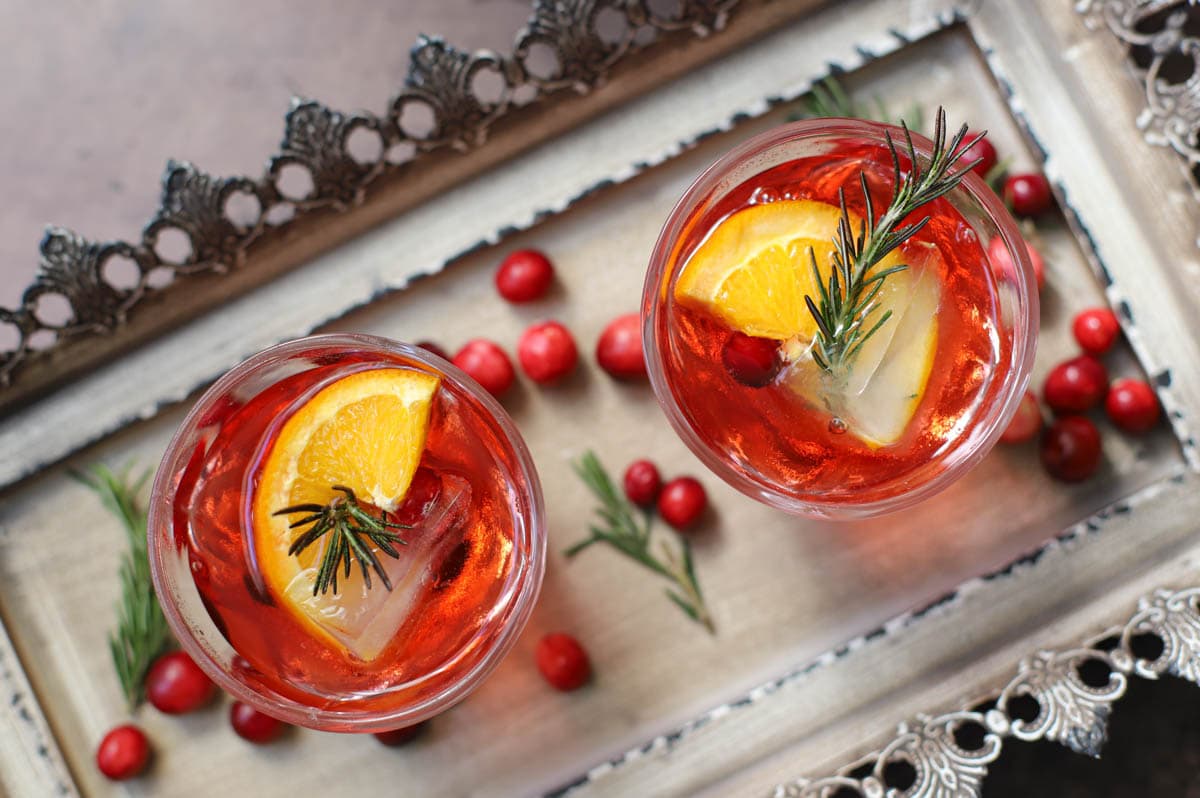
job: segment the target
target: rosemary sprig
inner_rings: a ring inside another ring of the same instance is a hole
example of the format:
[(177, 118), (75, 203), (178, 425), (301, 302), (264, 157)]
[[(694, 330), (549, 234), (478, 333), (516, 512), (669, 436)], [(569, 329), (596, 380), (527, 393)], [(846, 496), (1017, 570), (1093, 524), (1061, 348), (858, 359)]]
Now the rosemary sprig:
[[(827, 118), (834, 117), (864, 119), (898, 126), (905, 124), (912, 130), (924, 130), (925, 110), (921, 104), (914, 101), (905, 113), (899, 116), (891, 115), (880, 95), (874, 95), (871, 103), (864, 102), (848, 92), (834, 76), (830, 75), (815, 84), (806, 96), (804, 109), (790, 113), (787, 118), (789, 122), (810, 118)], [(1002, 186), (1011, 164), (1011, 158), (1003, 158), (990, 169), (984, 177), (984, 181), (998, 195), (1002, 194)]]
[(870, 104), (860, 101), (848, 92), (834, 76), (830, 75), (814, 85), (807, 96), (805, 112), (791, 114), (788, 121), (795, 121), (802, 118), (824, 118), (835, 117), (864, 119), (899, 125), (903, 121), (907, 121), (911, 129), (920, 130), (924, 129), (924, 110), (920, 104), (914, 102), (903, 116), (895, 117), (889, 112), (880, 96), (876, 95)]
[(809, 259), (819, 296), (805, 295), (806, 306), (818, 326), (812, 354), (814, 361), (826, 372), (839, 373), (861, 350), (865, 343), (891, 318), (891, 309), (877, 315), (880, 306), (875, 302), (887, 277), (908, 267), (902, 263), (873, 273), (872, 269), (886, 256), (922, 229), (929, 221), (929, 217), (901, 226), (903, 220), (921, 207), (953, 190), (979, 161), (972, 161), (955, 170), (966, 152), (984, 133), (964, 144), (968, 129), (965, 123), (947, 143), (944, 109), (939, 107), (936, 116), (933, 151), (927, 163), (921, 164), (907, 126), (902, 123), (911, 169), (904, 175), (899, 154), (890, 133), (885, 130), (885, 139), (891, 155), (894, 176), (892, 196), (887, 208), (877, 220), (865, 172), (860, 171), (859, 179), (865, 205), (865, 216), (855, 231), (843, 189), (839, 189), (840, 217), (828, 278), (821, 275), (814, 250), (809, 248)]
[(601, 503), (596, 511), (599, 521), (589, 526), (590, 537), (566, 549), (566, 555), (571, 558), (595, 543), (606, 543), (644, 567), (672, 582), (675, 588), (666, 588), (666, 596), (690, 618), (703, 626), (711, 633), (715, 633), (715, 627), (699, 586), (690, 544), (686, 539), (681, 539), (678, 552), (665, 540), (658, 540), (661, 560), (652, 553), (652, 515), (648, 510), (639, 521), (632, 506), (616, 487), (593, 451), (589, 451), (572, 467)]
[(386, 555), (398, 560), (400, 554), (393, 544), (405, 545), (406, 541), (390, 530), (410, 526), (389, 521), (383, 511), (376, 517), (362, 508), (353, 490), (343, 485), (333, 485), (332, 489), (342, 494), (333, 498), (328, 504), (303, 504), (291, 506), (274, 512), (275, 516), (305, 513), (305, 517), (290, 524), (289, 528), (310, 527), (295, 538), (288, 550), (289, 555), (298, 555), (324, 537), (329, 536), (313, 587), (313, 595), (323, 594), (331, 589), (335, 596), (338, 591), (338, 572), (342, 572), (343, 578), (350, 577), (355, 560), (360, 567), (365, 587), (369, 590), (372, 585), (370, 571), (374, 570), (386, 588), (391, 591), (393, 586), (376, 554), (366, 542), (373, 543)]
[(115, 670), (130, 710), (134, 710), (142, 702), (144, 678), (151, 664), (172, 643), (169, 629), (155, 594), (151, 577), (147, 549), (147, 514), (138, 503), (137, 496), (151, 473), (147, 471), (131, 480), (128, 467), (118, 475), (102, 464), (96, 464), (87, 472), (72, 472), (73, 476), (96, 493), (104, 507), (120, 520), (127, 536), (128, 549), (120, 564), (121, 595), (118, 606), (118, 625), (109, 635), (109, 646)]

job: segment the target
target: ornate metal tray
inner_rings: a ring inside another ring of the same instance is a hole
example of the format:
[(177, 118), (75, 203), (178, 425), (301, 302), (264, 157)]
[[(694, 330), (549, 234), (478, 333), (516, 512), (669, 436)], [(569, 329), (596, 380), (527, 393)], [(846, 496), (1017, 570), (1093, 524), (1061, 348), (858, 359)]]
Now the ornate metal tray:
[[(418, 42), (408, 79), (386, 117), (338, 112), (311, 100), (294, 104), (281, 148), (260, 178), (216, 178), (182, 162), (167, 167), (162, 205), (139, 242), (92, 243), (56, 227), (43, 242), (43, 271), (18, 308), (0, 311), (22, 342), (4, 357), (0, 526), (0, 678), (9, 697), (0, 709), (0, 788), (15, 796), (60, 794), (283, 795), (318, 788), (349, 796), (401, 789), (412, 795), (978, 795), (1008, 740), (1046, 739), (1088, 754), (1101, 750), (1106, 721), (1130, 680), (1169, 674), (1197, 681), (1200, 494), (1193, 427), (1200, 403), (1195, 184), (1191, 180), (1194, 83), (1161, 77), (1171, 54), (1192, 52), (1173, 4), (1112, 2), (1043, 8), (1030, 0), (1001, 4), (707, 0), (659, 14), (657, 4), (540, 1), (510, 53), (463, 53), (436, 39)], [(358, 739), (300, 732), (266, 753), (249, 756), (215, 711), (182, 720), (143, 715), (161, 750), (151, 775), (127, 788), (104, 783), (89, 762), (98, 734), (123, 717), (96, 608), (110, 605), (121, 538), (64, 470), (99, 460), (155, 462), (185, 409), (179, 401), (252, 351), (318, 327), (457, 343), (482, 330), (508, 344), (535, 317), (561, 317), (587, 345), (610, 316), (636, 306), (645, 258), (662, 218), (693, 175), (736, 141), (783, 120), (816, 80), (835, 71), (853, 91), (948, 106), (955, 116), (981, 121), (1018, 166), (1042, 166), (1054, 184), (1062, 216), (1042, 234), (1049, 265), (1039, 369), (1069, 352), (1065, 327), (1076, 308), (1107, 301), (1117, 309), (1131, 345), (1112, 369), (1153, 378), (1171, 423), (1146, 439), (1106, 438), (1104, 473), (1074, 489), (1046, 483), (1027, 449), (999, 451), (948, 493), (912, 511), (869, 524), (834, 526), (781, 517), (706, 479), (720, 516), (696, 549), (719, 629), (715, 638), (681, 624), (654, 584), (602, 553), (569, 563), (560, 552), (583, 534), (587, 499), (563, 464), (589, 446), (614, 465), (650, 450), (673, 472), (701, 470), (662, 420), (648, 389), (611, 384), (592, 368), (559, 391), (523, 390), (505, 401), (530, 443), (547, 485), (553, 551), (541, 605), (523, 641), (481, 692), (436, 722), (427, 740), (399, 754)], [(501, 252), (530, 244), (549, 251), (559, 265), (562, 292), (533, 311), (503, 307), (491, 297), (490, 272)], [(599, 678), (587, 691), (566, 697), (545, 691), (528, 662), (538, 634), (568, 627), (590, 645)], [(131, 258), (141, 278), (121, 290), (104, 281), (106, 259)], [(290, 197), (280, 186), (286, 166), (306, 168), (312, 190)], [(537, 43), (557, 50), (557, 68), (535, 74), (525, 59)], [(187, 236), (186, 254), (173, 263), (156, 246), (169, 229)], [(54, 323), (37, 315), (47, 294), (64, 296), (71, 312)], [(484, 102), (471, 87), (479, 71), (501, 76), (503, 88)], [(613, 39), (595, 32), (598, 11), (615, 11), (626, 24)], [(232, 194), (257, 201), (257, 211), (235, 222), (224, 211)], [(346, 149), (363, 130), (378, 147), (374, 162)], [(406, 107), (425, 104), (433, 124), (408, 128)], [(149, 274), (168, 267), (174, 286), (151, 291)], [(39, 329), (57, 335), (49, 350), (30, 351)], [(54, 552), (79, 551), (65, 566)]]

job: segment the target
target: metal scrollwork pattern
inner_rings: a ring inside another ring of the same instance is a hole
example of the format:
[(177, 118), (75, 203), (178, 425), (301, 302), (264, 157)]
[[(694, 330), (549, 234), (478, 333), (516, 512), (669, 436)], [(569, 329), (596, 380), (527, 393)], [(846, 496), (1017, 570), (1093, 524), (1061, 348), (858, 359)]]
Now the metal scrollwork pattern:
[[(1061, 654), (1041, 652), (1020, 664), (1021, 675), (1006, 687), (991, 718), (993, 728), (1010, 733), (1014, 737), (1028, 741), (1044, 739), (1060, 743), (1079, 753), (1098, 758), (1106, 738), (1106, 731), (1112, 703), (1125, 692), (1127, 681), (1120, 668), (1128, 669), (1128, 659), (1122, 656), (1114, 657), (1092, 650), (1078, 650)], [(1107, 685), (1091, 688), (1080, 675), (1080, 667), (1087, 661), (1105, 662), (1110, 668)], [(1014, 696), (1026, 696), (1036, 700), (1039, 710), (1038, 715), (1031, 720), (1008, 717), (1009, 704)]]
[(1075, 7), (1093, 29), (1104, 25), (1131, 50), (1136, 72), (1144, 84), (1147, 106), (1136, 121), (1147, 141), (1155, 145), (1171, 147), (1188, 161), (1191, 168), (1200, 165), (1200, 38), (1190, 35), (1187, 26), (1200, 20), (1200, 8), (1186, 0), (1080, 0)]
[[(441, 39), (422, 36), (412, 51), (410, 67), (405, 89), (393, 103), (393, 115), (405, 136), (417, 142), (423, 150), (448, 145), (462, 151), (481, 144), (491, 121), (502, 115), (507, 108), (509, 96), (510, 64), (497, 54), (486, 51), (470, 54), (454, 48)], [(490, 70), (505, 79), (499, 99), (489, 102), (478, 97), (474, 83), (478, 75), (485, 70)], [(411, 132), (403, 127), (404, 110), (411, 105), (424, 105), (432, 116), (431, 129), (427, 132)]]
[(1125, 629), (1123, 635), (1123, 644), (1132, 650), (1134, 638), (1142, 635), (1157, 638), (1162, 644), (1162, 653), (1153, 660), (1138, 658), (1133, 662), (1134, 672), (1145, 678), (1154, 679), (1165, 673), (1200, 684), (1200, 588), (1174, 593), (1160, 589), (1151, 597), (1143, 598), (1139, 604), (1139, 612)]
[[(37, 281), (25, 291), (22, 300), (24, 306), (31, 307), (39, 325), (44, 329), (52, 329), (64, 334), (109, 330), (122, 322), (125, 310), (137, 295), (137, 291), (120, 291), (109, 284), (103, 277), (105, 263), (113, 256), (136, 257), (134, 248), (120, 242), (104, 244), (91, 242), (64, 228), (49, 227), (42, 241), (40, 269)], [(64, 297), (71, 311), (69, 318), (57, 321), (39, 312), (42, 299), (51, 296)]]
[[(356, 130), (363, 129), (380, 134), (381, 122), (368, 114), (347, 115), (331, 109), (316, 101), (294, 99), (285, 119), (286, 125), (280, 153), (271, 159), (267, 173), (274, 182), (274, 196), (291, 200), (296, 207), (305, 209), (330, 205), (342, 211), (362, 202), (368, 184), (378, 175), (383, 163), (382, 152), (374, 162), (363, 163), (352, 156), (347, 149), (347, 141)], [(304, 196), (290, 196), (278, 186), (284, 169), (290, 166), (301, 167), (310, 177), (311, 187)]]
[[(580, 92), (586, 92), (602, 83), (610, 68), (623, 54), (632, 40), (633, 26), (624, 0), (535, 0), (533, 18), (517, 40), (514, 55), (527, 79), (543, 91), (571, 87)], [(540, 74), (526, 65), (537, 45), (545, 46), (553, 55), (555, 64), (550, 74)], [(608, 38), (603, 34), (599, 24), (601, 15), (607, 12), (610, 19), (624, 20), (624, 28)]]
[[(1168, 674), (1200, 683), (1200, 586), (1176, 591), (1160, 590), (1140, 601), (1136, 613), (1122, 628), (1084, 647), (1058, 653), (1043, 651), (1020, 662), (1017, 674), (995, 696), (994, 701), (972, 709), (929, 718), (920, 715), (914, 724), (901, 724), (896, 737), (884, 748), (844, 767), (832, 775), (816, 779), (804, 778), (774, 787), (771, 798), (821, 798), (853, 792), (866, 798), (981, 798), (988, 765), (1001, 757), (1004, 739), (1057, 742), (1078, 753), (1098, 757), (1105, 741), (1107, 724), (1115, 703), (1127, 692), (1129, 674), (1152, 679)], [(905, 784), (890, 784), (889, 765), (904, 761), (912, 770)], [(1138, 656), (1139, 641), (1155, 637), (1161, 644), (1161, 653), (1152, 659)], [(1024, 718), (1016, 705), (1021, 697), (1034, 700), (1038, 708), (1035, 718)], [(1086, 666), (1093, 666), (1089, 677), (1083, 674)], [(961, 733), (974, 725), (974, 734)]]
[[(294, 99), (285, 116), (282, 141), (261, 176), (214, 177), (183, 161), (168, 162), (158, 210), (144, 228), (139, 243), (88, 241), (60, 227), (49, 228), (43, 241), (38, 274), (15, 308), (0, 307), (0, 387), (11, 384), (33, 353), (68, 345), (74, 337), (113, 333), (146, 295), (160, 289), (149, 276), (160, 271), (173, 276), (232, 270), (242, 266), (256, 241), (320, 208), (342, 212), (361, 203), (376, 181), (401, 174), (408, 162), (443, 148), (464, 151), (482, 145), (490, 128), (512, 110), (514, 93), (522, 88), (528, 102), (563, 90), (585, 92), (603, 83), (626, 52), (672, 40), (671, 32), (688, 31), (700, 37), (721, 29), (740, 0), (681, 0), (669, 15), (652, 10), (648, 0), (535, 0), (528, 23), (516, 33), (510, 53), (462, 51), (438, 37), (420, 37), (412, 50), (408, 74), (385, 114), (343, 113), (314, 100)], [(125, 281), (115, 281), (105, 264), (118, 255), (133, 264)], [(168, 233), (184, 240), (183, 251), (165, 253)], [(411, 147), (412, 158), (392, 160), (388, 153)], [(634, 35), (648, 27), (654, 34), (643, 42)], [(239, 197), (244, 213), (234, 214), (229, 206)], [(543, 54), (552, 58), (553, 66), (538, 62)]]
[(901, 725), (900, 736), (883, 751), (877, 762), (873, 776), (878, 783), (885, 784), (885, 765), (898, 759), (906, 760), (916, 771), (915, 783), (906, 790), (906, 794), (926, 796), (933, 798), (971, 798), (978, 795), (987, 771), (987, 765), (998, 757), (1001, 749), (1000, 739), (994, 734), (986, 734), (981, 745), (974, 750), (967, 750), (956, 742), (955, 733), (964, 724), (982, 725), (983, 717), (974, 712), (959, 712), (932, 718), (920, 718), (912, 728)]
[(189, 163), (169, 161), (162, 180), (163, 188), (159, 211), (144, 230), (143, 243), (147, 250), (154, 251), (161, 232), (169, 229), (180, 230), (188, 239), (191, 251), (175, 268), (181, 273), (200, 270), (220, 271), (240, 265), (244, 256), (245, 246), (257, 236), (259, 229), (257, 222), (247, 228), (236, 224), (226, 214), (226, 204), (234, 193), (242, 192), (259, 200), (258, 186), (247, 178), (216, 179), (199, 171)]
[(689, 28), (699, 36), (706, 36), (723, 28), (729, 13), (739, 0), (681, 0), (674, 14), (666, 16), (656, 13), (650, 6), (648, 0), (639, 0), (637, 7), (641, 15), (637, 18), (661, 30), (677, 30)]

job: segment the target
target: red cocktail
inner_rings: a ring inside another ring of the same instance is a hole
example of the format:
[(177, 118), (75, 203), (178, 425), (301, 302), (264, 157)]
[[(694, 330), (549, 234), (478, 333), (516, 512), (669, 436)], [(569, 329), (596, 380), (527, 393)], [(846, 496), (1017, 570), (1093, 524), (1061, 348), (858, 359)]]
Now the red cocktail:
[(540, 490), (528, 453), (504, 411), (457, 369), (419, 349), (367, 336), (335, 335), (299, 340), (267, 350), (231, 371), (202, 396), (171, 445), (156, 478), (150, 512), (151, 563), (167, 616), (184, 647), (231, 693), (284, 720), (327, 730), (374, 731), (413, 724), (460, 700), (490, 671), (514, 641), (532, 609), (543, 571), (545, 546)]
[[(946, 193), (893, 220), (897, 227), (929, 220), (862, 273), (853, 298), (838, 264), (842, 218), (851, 230), (847, 261), (871, 238), (865, 217), (882, 224), (898, 178), (883, 131), (904, 142), (901, 130), (854, 120), (816, 120), (771, 131), (738, 148), (708, 170), (676, 206), (656, 246), (643, 298), (644, 338), (654, 389), (678, 432), (712, 469), (740, 490), (786, 510), (825, 517), (864, 517), (908, 505), (945, 486), (981, 457), (1004, 429), (1028, 381), (1037, 329), (1037, 299), (1032, 269), (1010, 216), (981, 179), (969, 174)], [(990, 264), (987, 245), (995, 238), (1004, 243), (1015, 267)], [(918, 160), (927, 167), (933, 144), (914, 135)], [(911, 158), (898, 151), (901, 187), (911, 174)], [(852, 314), (849, 298), (859, 302), (860, 314)]]

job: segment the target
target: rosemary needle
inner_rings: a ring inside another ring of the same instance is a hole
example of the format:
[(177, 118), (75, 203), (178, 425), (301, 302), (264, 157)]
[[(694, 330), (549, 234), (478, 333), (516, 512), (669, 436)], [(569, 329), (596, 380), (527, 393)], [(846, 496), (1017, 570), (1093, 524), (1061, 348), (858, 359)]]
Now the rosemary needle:
[(945, 112), (940, 106), (936, 115), (933, 150), (929, 159), (922, 164), (907, 126), (901, 122), (910, 168), (905, 174), (899, 153), (889, 131), (884, 133), (893, 168), (893, 190), (888, 206), (877, 219), (865, 172), (859, 171), (859, 181), (865, 207), (865, 216), (856, 227), (848, 210), (844, 188), (839, 190), (840, 215), (828, 276), (821, 275), (814, 249), (808, 248), (809, 263), (817, 286), (817, 296), (805, 295), (805, 303), (817, 326), (812, 357), (823, 371), (841, 375), (866, 343), (891, 317), (891, 310), (881, 312), (876, 299), (888, 277), (907, 268), (904, 263), (874, 272), (872, 268), (927, 225), (931, 217), (901, 225), (906, 216), (955, 189), (979, 160), (961, 164), (964, 155), (985, 133), (980, 133), (964, 145), (968, 129), (965, 125), (947, 142)]
[(597, 519), (589, 528), (590, 536), (566, 550), (566, 555), (571, 558), (595, 543), (604, 543), (651, 571), (669, 580), (674, 586), (665, 590), (667, 597), (692, 620), (702, 625), (711, 633), (715, 633), (715, 627), (699, 585), (690, 544), (685, 538), (677, 549), (661, 538), (658, 542), (658, 557), (652, 544), (652, 515), (647, 511), (640, 521), (632, 506), (617, 488), (594, 452), (587, 451), (573, 468), (601, 504), (595, 511)]
[(313, 587), (313, 596), (330, 591), (337, 596), (339, 572), (348, 579), (356, 561), (359, 565), (365, 587), (371, 589), (371, 571), (375, 572), (387, 590), (392, 591), (392, 584), (377, 555), (367, 543), (372, 543), (387, 556), (398, 560), (399, 553), (394, 544), (405, 545), (406, 541), (390, 529), (410, 527), (388, 520), (384, 512), (376, 516), (363, 509), (353, 490), (340, 484), (331, 487), (340, 494), (326, 504), (304, 504), (287, 507), (274, 512), (275, 516), (303, 513), (304, 517), (290, 524), (290, 528), (309, 527), (294, 539), (288, 551), (288, 555), (298, 555), (323, 538), (328, 537)]
[(118, 474), (98, 463), (87, 472), (71, 472), (73, 476), (96, 493), (104, 507), (120, 520), (127, 536), (128, 548), (120, 564), (119, 576), (121, 585), (117, 627), (109, 636), (109, 647), (115, 670), (130, 710), (136, 709), (143, 697), (143, 685), (146, 674), (154, 660), (169, 647), (172, 641), (166, 621), (154, 591), (147, 552), (147, 514), (137, 501), (137, 496), (151, 473), (146, 471), (134, 480), (127, 469)]

